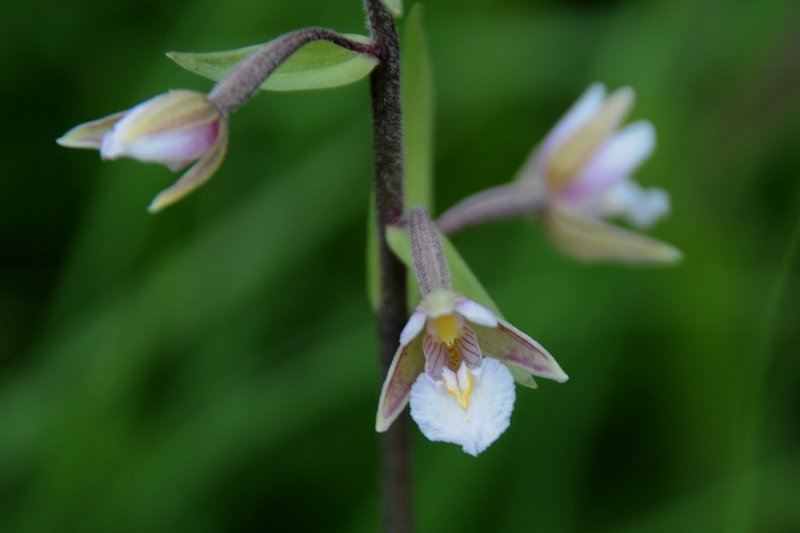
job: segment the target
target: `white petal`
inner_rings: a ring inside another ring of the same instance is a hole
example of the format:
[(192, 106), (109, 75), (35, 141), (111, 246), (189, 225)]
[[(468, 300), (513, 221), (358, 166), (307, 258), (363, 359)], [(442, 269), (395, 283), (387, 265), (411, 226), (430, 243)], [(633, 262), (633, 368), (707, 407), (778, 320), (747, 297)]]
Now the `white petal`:
[(433, 379), (425, 374), (420, 375), (412, 387), (410, 401), (412, 417), (429, 440), (459, 444), (466, 453), (475, 456), (482, 452), (506, 430), (509, 424), (515, 398), (514, 381), (508, 369), (501, 363), (493, 359), (484, 358), (482, 366), (472, 371), (474, 382), (467, 409), (462, 409), (455, 398), (448, 394), (447, 388), (442, 379)]
[(550, 163), (550, 158), (554, 152), (597, 112), (606, 96), (606, 88), (600, 83), (594, 83), (586, 90), (553, 127), (544, 139), (534, 151), (533, 155), (526, 164), (522, 175), (532, 178), (545, 176), (545, 169)]
[(623, 179), (598, 197), (580, 207), (581, 212), (598, 217), (621, 216), (634, 226), (638, 228), (647, 228), (670, 213), (670, 201), (668, 193), (661, 189), (655, 188), (645, 189), (629, 179)]
[(406, 345), (421, 332), (425, 324), (426, 316), (423, 311), (414, 311), (400, 334), (400, 345)]
[(577, 203), (588, 200), (607, 189), (622, 179), (631, 175), (651, 154), (655, 146), (655, 131), (651, 123), (644, 121), (639, 121), (631, 124), (614, 134), (598, 151), (581, 172), (559, 195), (562, 200), (572, 203)]
[(470, 322), (484, 326), (493, 327), (497, 325), (497, 318), (492, 311), (476, 302), (465, 298), (457, 303), (455, 306), (455, 310)]
[(595, 83), (590, 86), (579, 98), (553, 128), (548, 135), (542, 147), (552, 145), (557, 146), (577, 130), (592, 117), (601, 106), (606, 96), (606, 89), (601, 83)]

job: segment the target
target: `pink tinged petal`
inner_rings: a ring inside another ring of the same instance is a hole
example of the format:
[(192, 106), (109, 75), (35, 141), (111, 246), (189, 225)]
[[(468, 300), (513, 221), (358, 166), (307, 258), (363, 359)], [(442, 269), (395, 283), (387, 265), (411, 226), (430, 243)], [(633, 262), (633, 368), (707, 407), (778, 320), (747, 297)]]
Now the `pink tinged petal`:
[(392, 362), (383, 385), (381, 392), (376, 420), (376, 431), (381, 432), (386, 431), (403, 410), (408, 402), (412, 384), (422, 374), (424, 365), (424, 357), (422, 353), (420, 337), (416, 337), (409, 345), (399, 347)]
[(220, 120), (215, 120), (207, 123), (195, 124), (188, 127), (159, 132), (145, 136), (141, 136), (129, 141), (124, 140), (113, 132), (106, 135), (101, 146), (101, 156), (105, 159), (116, 159), (120, 157), (129, 157), (144, 162), (153, 162), (163, 164), (171, 169), (180, 168), (188, 162), (198, 158), (207, 152), (215, 143), (219, 134)]
[(588, 217), (556, 201), (548, 208), (543, 219), (545, 228), (552, 240), (562, 251), (575, 258), (586, 261), (600, 261), (611, 260), (632, 263), (674, 263), (682, 259), (682, 253), (672, 245), (616, 227), (599, 219)]
[(630, 124), (612, 136), (599, 150), (595, 156), (591, 159), (578, 176), (558, 194), (561, 199), (572, 203), (576, 203), (590, 199), (627, 177), (633, 174), (638, 168), (653, 152), (655, 145), (655, 131), (651, 123), (646, 121), (641, 121)]
[(568, 377), (560, 367), (553, 357), (537, 342), (505, 321), (500, 320), (497, 328), (488, 328), (476, 325), (476, 331), (486, 355), (493, 357), (508, 365), (514, 366), (532, 374), (559, 382), (566, 382)]
[(423, 342), (423, 351), (425, 359), (425, 370), (428, 375), (434, 378), (438, 377), (445, 365), (447, 356), (447, 349), (444, 343), (436, 341), (431, 335), (426, 333)]
[[(494, 442), (509, 426), (515, 398), (514, 381), (508, 369), (496, 360), (484, 359), (482, 366), (472, 371), (473, 386), (466, 409), (462, 408), (454, 397), (448, 393), (446, 385), (442, 379), (433, 379), (425, 373), (419, 376), (412, 387), (410, 400), (411, 414), (424, 436), (432, 441), (453, 443), (461, 446), (464, 452), (476, 456)], [(447, 368), (445, 372), (452, 372)]]
[(469, 299), (464, 299), (455, 304), (455, 310), (470, 322), (490, 327), (496, 326), (497, 322), (497, 318), (491, 310)]
[(566, 140), (582, 126), (592, 118), (602, 104), (606, 94), (606, 89), (602, 84), (596, 83), (588, 88), (579, 98), (548, 134), (537, 150), (534, 165), (534, 171), (539, 175), (543, 175), (544, 168), (549, 164), (549, 158), (557, 149)]
[(71, 148), (100, 149), (103, 138), (125, 114), (127, 112), (119, 112), (99, 119), (81, 124), (71, 129), (55, 141), (60, 145)]
[(179, 200), (205, 183), (212, 177), (222, 163), (227, 147), (228, 134), (226, 122), (220, 122), (220, 131), (215, 146), (210, 150), (198, 161), (176, 182), (170, 187), (160, 192), (153, 200), (148, 208), (148, 212), (155, 213)]
[(612, 136), (629, 112), (634, 100), (634, 91), (628, 87), (624, 87), (611, 94), (589, 120), (560, 145), (550, 158), (549, 163), (544, 175), (548, 184), (554, 191), (559, 192), (572, 183), (601, 148)]
[(462, 333), (457, 340), (457, 344), (461, 357), (468, 367), (473, 368), (480, 366), (482, 358), (481, 350), (475, 332), (467, 326), (463, 326)]
[(223, 120), (220, 112), (208, 99), (205, 94), (186, 90), (176, 90), (155, 97), (132, 108), (104, 137), (100, 148), (103, 159), (113, 159), (126, 156), (143, 161), (155, 162), (174, 167), (179, 162), (197, 159), (214, 145), (219, 134), (219, 123)]
[(422, 311), (414, 311), (400, 334), (400, 345), (406, 345), (420, 333), (425, 326), (426, 314)]

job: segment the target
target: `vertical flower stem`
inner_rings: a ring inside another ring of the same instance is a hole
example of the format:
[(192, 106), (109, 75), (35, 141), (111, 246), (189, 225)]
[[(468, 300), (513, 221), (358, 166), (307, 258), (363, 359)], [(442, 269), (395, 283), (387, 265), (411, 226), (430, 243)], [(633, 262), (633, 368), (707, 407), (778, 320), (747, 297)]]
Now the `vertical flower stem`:
[[(380, 292), (379, 317), (379, 340), (381, 363), (381, 381), (388, 371), (407, 315), (406, 288), (406, 272), (400, 261), (393, 256), (386, 242), (386, 226), (402, 219), (404, 206), (403, 188), (403, 147), (400, 90), (400, 67), (399, 44), (394, 19), (381, 0), (364, 0), (373, 39), (373, 52), (380, 62), (371, 75), (371, 86), (375, 164), (374, 184), (379, 242)], [(411, 500), (409, 442), (409, 422), (407, 414), (402, 414), (382, 437), (381, 447), (382, 499), (383, 531), (387, 533), (407, 533), (411, 531)]]

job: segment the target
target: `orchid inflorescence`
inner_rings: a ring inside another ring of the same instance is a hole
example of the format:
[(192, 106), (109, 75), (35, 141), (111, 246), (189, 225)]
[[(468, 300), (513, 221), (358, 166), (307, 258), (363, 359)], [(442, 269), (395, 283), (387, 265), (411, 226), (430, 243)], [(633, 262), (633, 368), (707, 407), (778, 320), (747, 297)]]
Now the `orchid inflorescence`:
[[(286, 34), (259, 47), (207, 54), (171, 54), (184, 67), (220, 81), (209, 94), (186, 90), (172, 90), (124, 111), (74, 127), (56, 141), (64, 147), (98, 149), (102, 160), (126, 157), (164, 165), (174, 171), (189, 167), (177, 182), (157, 195), (148, 208), (153, 213), (173, 204), (208, 181), (220, 167), (227, 148), (229, 117), (261, 88), (277, 90), (333, 87), (372, 75), (376, 131), (376, 190), (380, 249), (388, 251), (385, 234), (391, 222), (407, 233), (412, 254), (406, 266), (413, 269), (421, 298), (395, 342), (399, 343), (381, 389), (376, 424), (378, 432), (386, 431), (409, 403), (411, 416), (428, 439), (459, 444), (467, 454), (479, 455), (508, 428), (515, 399), (514, 380), (535, 386), (532, 375), (562, 383), (569, 379), (553, 357), (537, 342), (501, 318), (483, 302), (467, 298), (453, 281), (441, 237), (490, 220), (520, 215), (536, 217), (556, 245), (567, 254), (582, 260), (670, 263), (680, 259), (680, 252), (670, 245), (607, 223), (605, 219), (619, 216), (638, 228), (648, 227), (670, 211), (669, 196), (661, 189), (644, 190), (631, 177), (655, 148), (655, 130), (647, 120), (620, 127), (633, 105), (634, 91), (626, 87), (607, 95), (604, 86), (594, 83), (537, 146), (514, 182), (477, 193), (446, 211), (435, 224), (424, 207), (406, 208), (406, 214), (385, 210), (402, 203), (402, 132), (398, 122), (383, 117), (399, 111), (397, 51), (394, 21), (379, 0), (367, 0), (371, 37), (346, 36), (317, 27)], [(279, 83), (269, 83), (281, 75), (281, 65), (303, 54), (310, 67), (301, 78), (288, 75)], [(337, 68), (330, 68), (334, 51), (341, 60)], [(313, 48), (309, 43), (323, 43), (329, 49)], [(397, 14), (397, 0), (387, 1)]]

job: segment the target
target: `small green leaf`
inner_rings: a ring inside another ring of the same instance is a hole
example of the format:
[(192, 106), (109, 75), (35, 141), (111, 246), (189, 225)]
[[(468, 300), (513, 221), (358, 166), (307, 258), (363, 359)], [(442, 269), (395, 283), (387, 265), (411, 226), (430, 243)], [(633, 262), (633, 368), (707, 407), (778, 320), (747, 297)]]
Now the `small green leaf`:
[(402, 0), (382, 0), (384, 4), (390, 11), (395, 17), (401, 17), (403, 13), (403, 4)]
[[(291, 91), (321, 89), (337, 87), (355, 82), (367, 76), (378, 63), (377, 59), (372, 56), (351, 51), (325, 40), (317, 40), (302, 47), (293, 54), (262, 84), (261, 89), (275, 91)], [(256, 45), (233, 50), (207, 53), (192, 53), (170, 52), (166, 55), (184, 69), (218, 82), (235, 66), (243, 59), (265, 45)], [(361, 35), (346, 34), (345, 38), (364, 43), (369, 42), (369, 38)]]
[(433, 188), (432, 184), (433, 164), (433, 119), (434, 107), (432, 69), (422, 25), (423, 8), (421, 4), (415, 4), (412, 8), (405, 24), (403, 44), (401, 88), (404, 131), (405, 204), (407, 209), (417, 205), (425, 207), (429, 212), (433, 212)]

